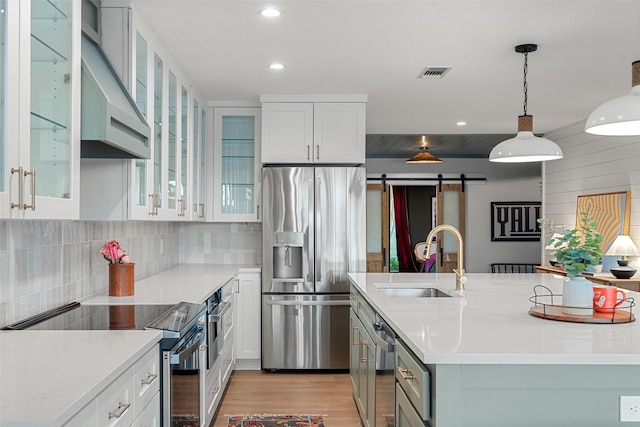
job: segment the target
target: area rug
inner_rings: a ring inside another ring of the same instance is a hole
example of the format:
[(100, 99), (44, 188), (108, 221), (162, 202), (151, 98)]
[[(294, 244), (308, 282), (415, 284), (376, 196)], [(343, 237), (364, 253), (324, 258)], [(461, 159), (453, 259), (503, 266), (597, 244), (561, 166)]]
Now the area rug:
[(325, 427), (324, 420), (322, 415), (293, 415), (271, 414), (263, 414), (259, 415), (232, 415), (228, 416), (228, 427), (313, 427)]

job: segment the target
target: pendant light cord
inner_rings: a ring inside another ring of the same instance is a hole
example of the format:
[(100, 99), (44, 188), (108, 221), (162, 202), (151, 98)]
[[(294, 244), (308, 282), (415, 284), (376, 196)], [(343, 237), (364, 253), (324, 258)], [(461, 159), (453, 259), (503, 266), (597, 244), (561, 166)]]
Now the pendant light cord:
[(524, 52), (524, 70), (523, 68), (524, 80), (523, 88), (524, 94), (524, 101), (523, 105), (524, 111), (524, 116), (528, 115), (527, 114), (528, 90), (527, 80), (528, 64), (528, 52)]

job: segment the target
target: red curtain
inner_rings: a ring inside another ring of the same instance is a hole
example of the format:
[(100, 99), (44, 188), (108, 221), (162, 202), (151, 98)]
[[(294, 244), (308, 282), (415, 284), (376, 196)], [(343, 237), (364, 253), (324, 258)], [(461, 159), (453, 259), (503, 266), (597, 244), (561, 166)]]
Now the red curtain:
[(407, 201), (405, 188), (401, 187), (393, 187), (394, 207), (394, 213), (396, 229), (397, 248), (400, 272), (415, 271), (412, 262), (412, 252), (411, 241), (407, 208)]

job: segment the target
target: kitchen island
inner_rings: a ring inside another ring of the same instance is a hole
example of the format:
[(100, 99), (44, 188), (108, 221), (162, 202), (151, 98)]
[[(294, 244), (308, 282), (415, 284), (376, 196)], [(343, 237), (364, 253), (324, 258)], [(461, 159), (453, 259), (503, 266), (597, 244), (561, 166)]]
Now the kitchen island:
[[(562, 278), (547, 274), (469, 274), (465, 291), (455, 291), (455, 276), (451, 274), (395, 273), (349, 274), (352, 283), (362, 296), (395, 332), (400, 341), (430, 373), (430, 423), (435, 427), (492, 426), (611, 426), (620, 423), (620, 396), (640, 396), (640, 324), (636, 322), (619, 324), (593, 324), (561, 322), (534, 317), (528, 314), (535, 285), (544, 285), (554, 293), (561, 294)], [(452, 298), (403, 298), (387, 296), (381, 288), (434, 287), (449, 294)], [(639, 293), (629, 292), (629, 296), (640, 297)]]

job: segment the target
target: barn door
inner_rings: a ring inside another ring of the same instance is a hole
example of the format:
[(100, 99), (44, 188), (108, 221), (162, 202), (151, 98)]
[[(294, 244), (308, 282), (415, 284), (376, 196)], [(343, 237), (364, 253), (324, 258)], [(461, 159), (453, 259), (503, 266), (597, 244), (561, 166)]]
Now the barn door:
[[(462, 184), (444, 184), (438, 187), (437, 196), (437, 225), (446, 224), (456, 227), (460, 232), (464, 241), (466, 236), (465, 227), (466, 219), (465, 210), (465, 194), (463, 190)], [(436, 271), (441, 273), (446, 272), (453, 272), (453, 269), (457, 267), (458, 251), (457, 239), (449, 232), (439, 232), (437, 236), (437, 266)]]
[(384, 184), (367, 184), (367, 272), (389, 272), (389, 207), (388, 186)]

